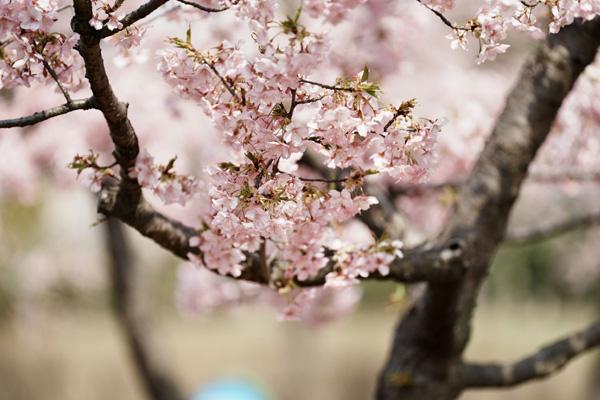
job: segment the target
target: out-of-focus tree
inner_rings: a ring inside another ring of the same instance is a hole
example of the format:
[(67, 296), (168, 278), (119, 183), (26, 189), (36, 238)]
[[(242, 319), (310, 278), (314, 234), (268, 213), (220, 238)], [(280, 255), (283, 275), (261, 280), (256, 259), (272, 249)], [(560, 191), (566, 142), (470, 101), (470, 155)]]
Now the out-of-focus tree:
[[(545, 1), (489, 1), (475, 6), (455, 7), (454, 1), (421, 0), (411, 4), (382, 0), (277, 2), (273, 0), (175, 1), (74, 0), (73, 5), (52, 0), (0, 0), (0, 84), (6, 96), (0, 128), (22, 128), (0, 135), (0, 194), (27, 202), (35, 198), (42, 176), (56, 185), (68, 186), (75, 176), (65, 166), (67, 158), (79, 181), (98, 194), (98, 211), (107, 230), (115, 304), (148, 394), (155, 399), (177, 399), (183, 396), (153, 353), (132, 292), (134, 278), (121, 222), (185, 261), (190, 261), (202, 270), (182, 266), (179, 275), (178, 304), (185, 310), (202, 310), (242, 302), (264, 302), (279, 308), (279, 317), (318, 324), (352, 311), (360, 296), (358, 285), (364, 279), (424, 284), (397, 326), (388, 360), (379, 377), (376, 399), (451, 399), (472, 388), (512, 386), (550, 375), (579, 354), (600, 344), (599, 323), (509, 365), (472, 363), (463, 359), (478, 295), (497, 248), (504, 243), (528, 243), (599, 222), (596, 209), (556, 224), (507, 227), (510, 213), (525, 182), (543, 191), (559, 182), (565, 191), (599, 177), (600, 82), (597, 55), (600, 39), (599, 0)], [(503, 60), (509, 31), (521, 31), (537, 40), (517, 76)], [(444, 28), (452, 49), (476, 50), (476, 64), (500, 63), (498, 70), (484, 75), (465, 57), (447, 55), (436, 42)], [(417, 98), (423, 105), (428, 118), (416, 113)], [(46, 106), (58, 96), (65, 98), (61, 105)], [(107, 68), (105, 53), (112, 56), (115, 67)], [(516, 75), (516, 83), (511, 90), (505, 82)], [(148, 64), (157, 65), (154, 77)], [(415, 44), (425, 36), (427, 45)]]

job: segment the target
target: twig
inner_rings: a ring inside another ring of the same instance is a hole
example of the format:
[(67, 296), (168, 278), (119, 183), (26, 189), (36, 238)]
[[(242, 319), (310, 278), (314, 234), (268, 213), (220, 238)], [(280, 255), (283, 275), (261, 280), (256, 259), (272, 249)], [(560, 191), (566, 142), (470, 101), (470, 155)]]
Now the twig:
[(52, 67), (47, 61), (44, 55), (40, 54), (42, 58), (42, 62), (46, 70), (51, 76), (56, 83), (65, 98), (67, 102), (67, 103), (71, 103), (72, 101), (71, 97), (66, 89), (60, 81), (55, 71)]
[(321, 100), (326, 97), (326, 95), (322, 95), (316, 98), (310, 98), (302, 100), (297, 100), (296, 98), (297, 94), (297, 90), (296, 89), (292, 89), (291, 91), (292, 95), (290, 108), (287, 114), (287, 118), (291, 120), (293, 116), (293, 114), (297, 106), (300, 105), (313, 103)]
[(337, 179), (316, 178), (306, 178), (302, 177), (294, 176), (295, 177), (302, 181), (307, 182), (312, 182), (333, 183), (342, 183), (348, 180), (350, 177), (339, 178)]
[(427, 4), (423, 3), (423, 1), (421, 0), (417, 0), (419, 3), (432, 12), (437, 16), (438, 16), (443, 23), (452, 29), (462, 29), (467, 30), (464, 28), (458, 27), (453, 23), (449, 20), (440, 12)]
[(243, 103), (243, 99), (240, 99), (238, 95), (233, 88), (218, 71), (215, 66), (211, 63), (207, 61), (203, 60), (203, 64), (207, 65), (220, 80), (232, 96), (233, 97), (241, 103)]
[(342, 91), (355, 92), (358, 90), (357, 89), (349, 87), (343, 87), (331, 85), (329, 85), (304, 79), (300, 79), (300, 82), (308, 84), (311, 84), (322, 88), (337, 91)]
[(225, 11), (229, 9), (231, 7), (227, 6), (224, 6), (220, 8), (213, 8), (201, 5), (192, 1), (184, 0), (175, 0), (181, 3), (198, 9), (209, 13), (216, 13)]
[(123, 26), (119, 29), (111, 30), (105, 26), (100, 30), (95, 32), (90, 30), (88, 32), (99, 38), (105, 38), (113, 35), (127, 28), (142, 19), (149, 15), (156, 10), (169, 1), (167, 0), (150, 0), (141, 6), (137, 9), (133, 11), (128, 14), (120, 21)]
[(18, 118), (4, 120), (0, 120), (0, 129), (4, 128), (21, 127), (33, 125), (51, 118), (58, 116), (77, 110), (84, 110), (93, 109), (97, 107), (94, 97), (91, 97), (87, 99), (73, 100), (69, 103), (45, 110), (37, 112), (31, 115)]

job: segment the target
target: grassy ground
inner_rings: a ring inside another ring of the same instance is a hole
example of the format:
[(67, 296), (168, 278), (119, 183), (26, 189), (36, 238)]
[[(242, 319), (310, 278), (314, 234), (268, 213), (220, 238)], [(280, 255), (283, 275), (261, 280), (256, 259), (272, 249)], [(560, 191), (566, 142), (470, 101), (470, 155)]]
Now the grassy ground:
[[(396, 311), (388, 308), (369, 307), (347, 319), (317, 330), (276, 322), (270, 313), (246, 311), (200, 320), (185, 320), (171, 315), (159, 318), (151, 328), (162, 353), (184, 389), (190, 393), (202, 383), (222, 377), (235, 376), (251, 379), (265, 387), (275, 399), (293, 400), (370, 399), (376, 374), (383, 362), (396, 316)], [(62, 310), (53, 312), (41, 320), (0, 325), (0, 400), (42, 399), (81, 400), (101, 400), (109, 399), (142, 400), (144, 396), (129, 365), (126, 350), (117, 326), (107, 310)], [(505, 304), (483, 304), (478, 311), (473, 339), (467, 353), (472, 360), (512, 360), (571, 330), (580, 328), (593, 319), (592, 311), (583, 306)], [(583, 356), (556, 377), (509, 391), (483, 391), (467, 394), (462, 398), (488, 400), (501, 399), (530, 400), (589, 399), (589, 379), (594, 356)]]

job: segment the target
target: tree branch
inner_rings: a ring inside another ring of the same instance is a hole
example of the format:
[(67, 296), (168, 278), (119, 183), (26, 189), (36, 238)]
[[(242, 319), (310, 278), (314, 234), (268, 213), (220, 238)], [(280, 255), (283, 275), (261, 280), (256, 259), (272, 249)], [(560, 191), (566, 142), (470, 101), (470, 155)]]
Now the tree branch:
[(122, 183), (118, 185), (106, 182), (103, 186), (99, 197), (98, 212), (108, 217), (115, 217), (135, 229), (144, 236), (149, 238), (178, 257), (187, 260), (189, 253), (197, 253), (195, 249), (189, 246), (189, 240), (198, 234), (197, 230), (169, 218), (158, 212), (143, 198), (141, 188), (133, 183)]
[(105, 239), (109, 256), (110, 278), (114, 311), (127, 340), (128, 349), (137, 372), (147, 393), (152, 400), (184, 400), (185, 398), (176, 384), (165, 365), (156, 353), (151, 338), (152, 329), (148, 329), (146, 313), (142, 306), (144, 302), (140, 299), (136, 289), (140, 282), (137, 269), (132, 261), (131, 250), (121, 223), (117, 219), (109, 218), (105, 225)]
[(201, 5), (192, 1), (184, 0), (175, 0), (181, 3), (209, 13), (216, 13), (225, 11), (229, 9), (230, 8), (229, 6), (225, 6), (218, 8), (213, 8)]
[(584, 330), (544, 347), (535, 353), (512, 364), (464, 364), (462, 373), (463, 387), (467, 388), (510, 387), (546, 377), (557, 372), (575, 357), (600, 345), (600, 321)]
[[(113, 153), (121, 168), (121, 173), (123, 180), (129, 179), (127, 175), (128, 171), (134, 164), (139, 151), (137, 136), (131, 123), (127, 116), (127, 104), (119, 101), (113, 91), (106, 72), (100, 47), (100, 39), (87, 29), (77, 29), (89, 25), (89, 21), (92, 17), (92, 6), (90, 0), (74, 0), (75, 15), (72, 23), (74, 30), (81, 35), (77, 47), (84, 61), (86, 71), (86, 75), (99, 110), (102, 112), (107, 122), (115, 149)], [(163, 0), (159, 1), (151, 0), (131, 14), (138, 12), (140, 13), (134, 15), (145, 15), (149, 13), (139, 12), (140, 9), (153, 8), (147, 5), (157, 3), (164, 4)]]
[(168, 0), (151, 0), (140, 6), (140, 7), (126, 15), (120, 22), (122, 23), (122, 27), (120, 29), (110, 30), (105, 26), (100, 30), (95, 32), (95, 36), (99, 38), (105, 38), (113, 35), (129, 27), (138, 21), (144, 18), (168, 2)]
[(462, 239), (465, 244), (461, 262), (465, 270), (464, 276), (457, 282), (438, 282), (429, 284), (421, 297), (405, 315), (396, 329), (391, 353), (386, 366), (380, 376), (377, 399), (382, 400), (401, 398), (405, 400), (439, 400), (457, 397), (462, 389), (457, 383), (456, 367), (460, 365), (463, 351), (470, 337), (471, 321), (481, 284), (487, 275), (491, 260), (504, 236), (509, 214), (518, 195), (529, 166), (547, 135), (563, 101), (586, 66), (593, 62), (600, 44), (600, 16), (589, 22), (576, 21), (555, 35), (550, 35), (527, 60), (499, 118), (473, 170), (465, 183), (459, 189), (454, 213), (440, 238), (454, 237)]
[(0, 120), (0, 129), (4, 128), (21, 127), (30, 126), (57, 116), (63, 115), (72, 111), (93, 109), (97, 107), (95, 99), (91, 96), (90, 98), (78, 100), (73, 100), (69, 103), (45, 110), (37, 112), (31, 115), (12, 119)]
[(600, 211), (594, 211), (558, 222), (535, 228), (523, 229), (516, 230), (508, 233), (503, 243), (510, 245), (525, 245), (550, 239), (576, 230), (589, 228), (595, 226), (600, 225)]
[(393, 185), (388, 188), (388, 192), (392, 198), (395, 198), (403, 196), (414, 197), (432, 193), (441, 192), (448, 189), (454, 190), (458, 190), (463, 183), (460, 181), (448, 181), (450, 182), (432, 183), (411, 184), (399, 185)]
[[(365, 280), (383, 280), (407, 283), (428, 282), (448, 282), (458, 280), (465, 272), (457, 261), (462, 257), (462, 243), (455, 241), (450, 241), (440, 246), (436, 245), (428, 244), (409, 249), (403, 252), (403, 257), (394, 259), (390, 266), (390, 272), (386, 275), (382, 275), (378, 273), (372, 273), (367, 277), (358, 279)], [(320, 271), (319, 275), (315, 278), (304, 281), (296, 281), (295, 284), (301, 287), (308, 287), (321, 286), (325, 284), (325, 276), (329, 273), (334, 271), (334, 263), (330, 261), (329, 265)]]
[(568, 170), (565, 171), (547, 172), (535, 172), (529, 174), (528, 178), (534, 182), (539, 183), (554, 183), (564, 181), (576, 181), (580, 182), (591, 181), (600, 181), (600, 171), (590, 171)]
[[(188, 260), (188, 254), (198, 254), (198, 248), (189, 246), (190, 239), (200, 233), (194, 229), (171, 219), (156, 211), (143, 197), (139, 186), (123, 184), (116, 185), (107, 181), (103, 186), (100, 196), (98, 211), (105, 216), (117, 218), (152, 240), (162, 247), (184, 260)], [(457, 279), (465, 272), (454, 263), (462, 254), (462, 243), (454, 241), (450, 241), (440, 246), (425, 245), (404, 251), (404, 257), (395, 259), (390, 266), (390, 273), (384, 276), (375, 273), (366, 278), (376, 280), (392, 280), (402, 282), (439, 281)], [(269, 282), (269, 277), (265, 277), (262, 257), (258, 254), (252, 254), (248, 253), (245, 268), (239, 279), (265, 284), (273, 284), (277, 286), (278, 282)], [(329, 266), (323, 269), (318, 277), (304, 281), (295, 281), (296, 286), (306, 287), (319, 286), (325, 284), (325, 274), (334, 271), (334, 264), (331, 260)], [(276, 261), (272, 260), (270, 265), (275, 265)]]

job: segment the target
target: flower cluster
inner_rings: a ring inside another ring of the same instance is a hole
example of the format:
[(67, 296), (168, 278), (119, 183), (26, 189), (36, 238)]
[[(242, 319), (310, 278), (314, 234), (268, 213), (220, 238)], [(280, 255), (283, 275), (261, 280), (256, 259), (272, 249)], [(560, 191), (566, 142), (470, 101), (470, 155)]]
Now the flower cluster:
[(550, 33), (556, 33), (563, 27), (572, 23), (575, 18), (581, 18), (586, 20), (590, 20), (600, 14), (600, 0), (557, 0), (559, 1), (547, 2), (550, 8), (552, 19), (549, 27)]
[(339, 41), (340, 45), (333, 45), (329, 62), (341, 71), (343, 76), (350, 76), (361, 69), (364, 65), (368, 65), (371, 72), (378, 80), (382, 80), (387, 76), (397, 76), (402, 72), (406, 72), (416, 52), (416, 44), (430, 20), (419, 13), (416, 7), (409, 7), (394, 0), (370, 0), (356, 10), (353, 14), (353, 23), (337, 27), (332, 34), (332, 43)]
[(92, 0), (93, 8), (93, 16), (88, 23), (97, 30), (101, 30), (105, 26), (110, 30), (122, 29), (123, 25), (120, 21), (124, 15), (119, 9), (122, 4), (123, 4), (124, 0), (116, 0), (112, 2), (108, 0)]
[(346, 221), (375, 202), (374, 198), (361, 195), (352, 195), (349, 190), (325, 190), (303, 182), (299, 178), (285, 174), (279, 174), (270, 178), (270, 172), (254, 170), (252, 164), (243, 167), (226, 163), (211, 171), (214, 185), (209, 192), (214, 212), (206, 230), (190, 245), (199, 246), (204, 255), (202, 262), (209, 268), (230, 275), (239, 276), (243, 268), (242, 263), (245, 259), (244, 252), (257, 252), (266, 240), (269, 244), (269, 254), (285, 265), (285, 274), (287, 279), (305, 280), (316, 275), (327, 263), (324, 246), (332, 236), (331, 226)]
[(129, 172), (130, 178), (137, 178), (139, 184), (144, 188), (149, 189), (156, 195), (166, 204), (175, 204), (185, 205), (196, 192), (197, 184), (196, 179), (190, 176), (173, 173), (173, 169), (176, 157), (171, 159), (166, 165), (158, 165), (154, 163), (154, 158), (145, 149), (141, 151), (136, 160), (135, 166)]
[(351, 10), (361, 4), (366, 2), (368, 0), (308, 0), (304, 2), (304, 8), (311, 17), (317, 18), (321, 17), (331, 24), (336, 24), (342, 21), (345, 15)]
[(293, 294), (289, 303), (280, 312), (278, 316), (278, 320), (293, 321), (300, 321), (310, 326), (316, 326), (344, 316), (353, 312), (356, 308), (361, 297), (361, 291), (356, 287), (353, 286), (347, 287), (325, 287), (305, 289)]
[(212, 311), (230, 307), (254, 301), (259, 301), (261, 297), (266, 297), (271, 294), (269, 289), (257, 284), (243, 281), (236, 281), (224, 278), (204, 270), (195, 268), (188, 263), (179, 266), (177, 272), (177, 285), (175, 295), (175, 302), (179, 310), (184, 313), (190, 315), (206, 314)]
[(183, 264), (178, 267), (175, 300), (178, 309), (183, 313), (190, 316), (201, 316), (224, 309), (229, 310), (241, 305), (267, 306), (276, 308), (278, 312), (278, 319), (299, 321), (312, 327), (320, 325), (342, 317), (354, 311), (361, 297), (362, 291), (358, 286), (333, 287), (332, 286), (306, 289), (296, 289), (282, 296), (272, 289), (258, 284), (229, 279), (210, 273), (206, 270), (195, 268), (188, 264)]
[[(376, 203), (376, 199), (362, 194), (362, 182), (365, 176), (384, 171), (402, 180), (417, 180), (423, 176), (435, 155), (434, 146), (442, 121), (413, 117), (414, 100), (408, 101), (397, 107), (382, 104), (378, 97), (380, 91), (377, 84), (370, 81), (367, 67), (351, 78), (339, 78), (331, 86), (309, 79), (329, 51), (328, 39), (322, 34), (309, 32), (300, 22), (300, 12), (280, 22), (274, 21), (274, 10), (267, 8), (248, 8), (248, 2), (240, 2), (237, 13), (248, 20), (258, 47), (258, 54), (243, 53), (241, 45), (226, 43), (205, 51), (197, 50), (192, 43), (192, 32), (188, 31), (185, 39), (171, 38), (174, 49), (163, 51), (159, 67), (166, 81), (182, 95), (198, 102), (225, 138), (239, 162), (227, 162), (209, 170), (211, 185), (209, 190), (212, 212), (205, 222), (205, 229), (189, 244), (200, 249), (202, 256), (190, 255), (190, 259), (222, 274), (241, 276), (248, 252), (264, 250), (289, 282), (306, 280), (316, 276), (330, 261), (325, 255), (333, 244), (337, 227)], [(343, 168), (348, 172), (331, 182), (326, 179), (307, 179), (282, 170), (283, 163), (298, 159), (309, 150), (325, 156), (323, 167), (337, 175)], [(352, 257), (338, 264), (343, 268), (358, 268), (362, 273), (349, 272), (345, 275), (355, 278), (374, 271), (385, 272), (385, 268), (399, 253), (391, 255), (376, 246), (368, 248), (368, 255)], [(327, 187), (336, 181), (340, 185)], [(271, 2), (261, 1), (263, 7)]]
[(134, 62), (143, 62), (147, 60), (147, 50), (140, 48), (141, 41), (147, 30), (142, 26), (136, 26), (134, 25), (116, 33), (111, 38), (111, 40), (115, 45), (118, 52), (118, 56), (115, 59), (116, 64), (121, 67), (126, 66)]
[(89, 187), (92, 192), (96, 193), (101, 190), (102, 180), (106, 177), (115, 177), (114, 171), (108, 166), (98, 166), (98, 155), (91, 150), (88, 155), (76, 155), (68, 166), (70, 168), (76, 171), (79, 180), (84, 186)]
[[(453, 33), (447, 37), (452, 40), (451, 47), (467, 49), (467, 37), (469, 33), (478, 40), (480, 50), (478, 58), (478, 64), (490, 60), (494, 60), (498, 54), (505, 53), (510, 45), (503, 43), (507, 36), (508, 27), (512, 27), (519, 31), (525, 32), (535, 38), (543, 37), (543, 32), (538, 23), (535, 13), (536, 9), (546, 7), (550, 18), (549, 29), (550, 33), (557, 33), (560, 28), (573, 22), (575, 18), (591, 19), (600, 14), (600, 0), (577, 0), (537, 1), (530, 2), (515, 0), (487, 0), (485, 5), (480, 8), (476, 17), (459, 26), (453, 24)], [(433, 9), (439, 10), (443, 8), (432, 4)]]
[(327, 281), (326, 286), (346, 286), (347, 284), (357, 282), (358, 278), (364, 278), (374, 273), (379, 273), (382, 277), (388, 275), (390, 271), (390, 264), (397, 258), (402, 258), (403, 255), (401, 250), (403, 243), (397, 240), (383, 240), (367, 246), (351, 246), (347, 248), (338, 250), (334, 257), (336, 267), (334, 272), (327, 274), (326, 279)]
[(70, 89), (77, 89), (81, 87), (83, 80), (82, 72), (83, 63), (79, 55), (73, 48), (77, 40), (77, 35), (69, 36), (51, 31), (57, 16), (57, 1), (49, 0), (0, 0), (0, 88), (12, 88), (18, 86), (24, 86), (29, 87), (35, 81), (47, 82), (53, 79), (48, 69), (53, 70), (61, 84)]

